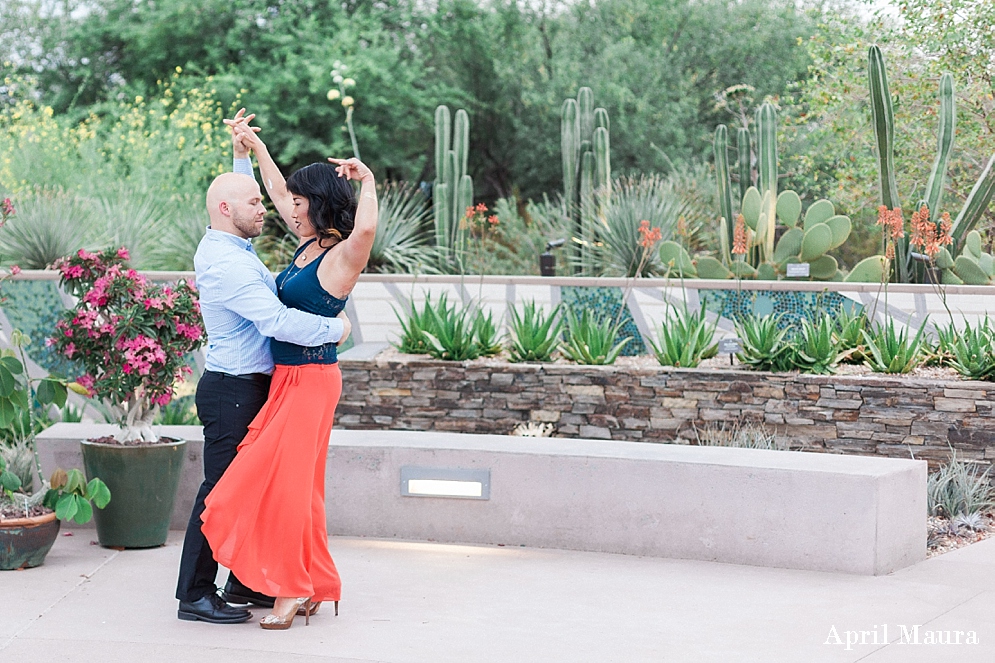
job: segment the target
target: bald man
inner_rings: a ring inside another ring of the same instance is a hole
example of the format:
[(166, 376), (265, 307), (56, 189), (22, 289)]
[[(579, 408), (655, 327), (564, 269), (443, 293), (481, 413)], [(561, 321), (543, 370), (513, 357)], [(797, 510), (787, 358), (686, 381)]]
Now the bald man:
[[(248, 426), (265, 402), (274, 365), (269, 348), (270, 337), (308, 347), (340, 342), (348, 335), (349, 321), (344, 317), (329, 319), (285, 307), (277, 297), (275, 279), (255, 254), (250, 239), (261, 235), (265, 213), (260, 188), (251, 175), (227, 172), (214, 180), (207, 191), (207, 206), (211, 223), (195, 254), (196, 281), (208, 339), (205, 370), (196, 390), (197, 413), (204, 426), (204, 481), (199, 491), (187, 529), (182, 552), (176, 596), (179, 601), (178, 619), (224, 624), (241, 623), (252, 617), (248, 610), (231, 606), (228, 602), (273, 607), (273, 598), (249, 590), (231, 573), (221, 597), (215, 584), (218, 566), (201, 529), (204, 500), (234, 458), (238, 445), (247, 434)], [(234, 140), (236, 160), (246, 156), (238, 138)]]

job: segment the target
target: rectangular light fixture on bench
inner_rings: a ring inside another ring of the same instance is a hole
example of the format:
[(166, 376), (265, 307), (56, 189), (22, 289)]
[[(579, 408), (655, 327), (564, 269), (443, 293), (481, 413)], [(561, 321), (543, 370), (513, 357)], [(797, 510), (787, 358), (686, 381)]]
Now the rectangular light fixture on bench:
[(490, 486), (490, 471), (485, 469), (434, 468), (415, 466), (401, 466), (401, 495), (415, 497), (439, 497), (489, 500)]

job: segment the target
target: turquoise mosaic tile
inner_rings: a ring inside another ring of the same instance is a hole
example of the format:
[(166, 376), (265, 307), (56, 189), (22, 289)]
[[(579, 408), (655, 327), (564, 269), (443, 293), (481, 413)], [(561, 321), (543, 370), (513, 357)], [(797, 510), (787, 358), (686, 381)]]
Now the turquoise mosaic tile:
[(66, 377), (76, 377), (76, 363), (69, 360), (45, 345), (45, 340), (54, 334), (56, 325), (64, 310), (63, 304), (57, 288), (57, 283), (53, 281), (9, 281), (3, 284), (3, 297), (2, 308), (12, 327), (23, 332), (30, 340), (30, 344), (24, 349), (30, 358), (48, 371)]
[(848, 311), (860, 310), (861, 306), (852, 300), (835, 292), (758, 291), (724, 290), (700, 290), (699, 294), (702, 304), (709, 310), (731, 320), (747, 316), (761, 317), (772, 314), (783, 314), (780, 326), (785, 327), (796, 325), (803, 318), (813, 321), (827, 313), (833, 316), (842, 308)]

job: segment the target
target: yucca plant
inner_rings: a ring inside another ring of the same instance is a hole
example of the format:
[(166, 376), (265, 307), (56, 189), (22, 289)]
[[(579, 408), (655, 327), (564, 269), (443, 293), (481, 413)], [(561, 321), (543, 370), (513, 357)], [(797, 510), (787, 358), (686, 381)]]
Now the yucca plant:
[(38, 193), (23, 199), (18, 205), (18, 214), (0, 230), (0, 257), (12, 264), (16, 264), (25, 269), (44, 269), (60, 258), (74, 253), (81, 248), (91, 248), (103, 242), (91, 207), (87, 201), (75, 195), (66, 193)]
[(482, 309), (478, 309), (473, 318), (473, 326), (474, 336), (482, 356), (492, 356), (501, 352), (502, 348), (499, 339), (498, 331), (493, 319), (492, 313), (489, 311), (485, 314)]
[[(433, 332), (435, 328), (435, 317), (432, 313), (433, 307), (430, 293), (429, 293), (420, 311), (412, 301), (407, 316), (403, 316), (394, 308), (394, 312), (403, 330), (399, 342), (394, 344), (398, 351), (410, 354), (429, 354), (431, 345), (424, 332)], [(443, 292), (436, 307), (440, 311), (440, 317), (448, 317), (448, 306), (446, 294)]]
[(780, 371), (789, 371), (793, 366), (793, 351), (788, 335), (789, 329), (780, 327), (783, 314), (772, 314), (762, 317), (749, 316), (739, 320), (736, 325), (738, 335), (742, 342), (742, 350), (737, 356), (739, 361), (755, 370)]
[(869, 351), (866, 363), (876, 372), (896, 374), (908, 373), (920, 364), (923, 358), (925, 322), (911, 339), (908, 328), (897, 331), (893, 320), (889, 318), (886, 324), (875, 325), (874, 330), (862, 332)]
[(793, 349), (793, 363), (803, 372), (819, 374), (829, 374), (835, 372), (835, 367), (841, 356), (839, 344), (836, 337), (836, 327), (832, 319), (828, 316), (823, 316), (818, 323), (814, 323), (806, 318), (802, 318), (801, 327), (792, 339)]
[(989, 480), (990, 466), (983, 466), (977, 463), (961, 461), (954, 451), (949, 462), (944, 464), (935, 472), (929, 475), (927, 482), (928, 510), (930, 515), (947, 517), (952, 519), (958, 516), (979, 513), (992, 507), (995, 502), (995, 493)]
[(644, 176), (639, 178), (622, 178), (613, 182), (609, 202), (604, 206), (600, 217), (586, 221), (582, 239), (585, 243), (582, 255), (576, 262), (584, 274), (595, 276), (651, 276), (664, 274), (667, 270), (657, 251), (649, 251), (643, 261), (645, 249), (641, 244), (640, 222), (646, 219), (652, 227), (660, 227), (664, 241), (669, 239), (677, 227), (678, 219), (685, 214), (687, 206), (667, 179), (657, 176)]
[(702, 307), (695, 311), (689, 311), (686, 306), (680, 307), (668, 307), (664, 320), (658, 330), (658, 344), (651, 339), (647, 339), (660, 365), (679, 367), (694, 367), (699, 365), (702, 360), (716, 355), (718, 345), (714, 342), (715, 324), (708, 323), (706, 319), (706, 309)]
[(523, 303), (522, 314), (514, 307), (509, 307), (510, 321), (510, 354), (512, 362), (550, 362), (558, 344), (563, 325), (560, 305), (555, 306), (548, 316), (536, 306), (534, 299)]
[(609, 317), (596, 322), (590, 309), (584, 309), (579, 317), (574, 311), (568, 309), (566, 315), (566, 337), (560, 347), (562, 354), (576, 363), (588, 365), (612, 365), (631, 338), (630, 336), (616, 343), (622, 322), (613, 322)]
[(422, 333), (429, 343), (428, 352), (434, 358), (451, 361), (464, 361), (478, 358), (482, 353), (476, 338), (473, 313), (468, 309), (458, 310), (454, 307), (445, 307), (443, 301), (441, 306), (427, 308), (431, 321), (431, 331), (423, 330)]
[(993, 344), (995, 336), (986, 318), (981, 323), (972, 328), (970, 324), (965, 322), (964, 329), (959, 332), (949, 346), (952, 357), (948, 364), (965, 378), (980, 380), (995, 380), (995, 350)]
[(867, 327), (866, 312), (862, 309), (858, 311), (849, 311), (841, 307), (836, 315), (834, 335), (839, 348), (841, 363), (854, 364), (860, 364), (864, 363), (867, 350), (865, 341), (862, 333)]
[(376, 234), (368, 262), (367, 271), (386, 273), (437, 273), (438, 254), (430, 242), (432, 235), (432, 208), (430, 203), (419, 189), (402, 182), (385, 184), (379, 192), (379, 214)]

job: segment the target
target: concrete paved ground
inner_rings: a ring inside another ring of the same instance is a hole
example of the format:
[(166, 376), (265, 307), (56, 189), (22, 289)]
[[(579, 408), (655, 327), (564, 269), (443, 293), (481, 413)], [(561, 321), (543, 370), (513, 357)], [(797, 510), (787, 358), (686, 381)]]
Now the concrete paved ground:
[[(173, 533), (165, 548), (119, 552), (92, 545), (93, 530), (80, 529), (58, 540), (44, 567), (0, 574), (0, 661), (54, 660), (87, 663), (205, 661), (455, 663), (590, 661), (766, 662), (861, 661), (872, 663), (930, 661), (995, 661), (995, 538), (882, 578), (749, 567), (701, 562), (536, 549), (449, 545), (332, 537), (330, 544), (346, 587), (338, 619), (323, 608), (306, 629), (301, 619), (289, 632), (263, 632), (254, 620), (244, 625), (223, 626), (177, 621), (173, 593), (181, 533)], [(900, 625), (917, 625), (923, 642), (926, 631), (975, 631), (980, 645), (899, 645)], [(868, 631), (861, 646), (825, 644), (833, 626), (843, 643), (847, 631)], [(883, 645), (884, 624), (891, 644)]]

